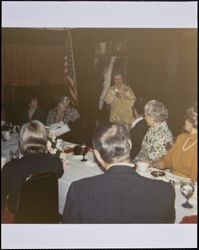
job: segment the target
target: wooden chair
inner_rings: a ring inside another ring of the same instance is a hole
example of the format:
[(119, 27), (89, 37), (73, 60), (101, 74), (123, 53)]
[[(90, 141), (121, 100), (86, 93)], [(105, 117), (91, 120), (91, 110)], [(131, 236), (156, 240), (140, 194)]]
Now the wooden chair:
[(24, 181), (18, 200), (16, 212), (15, 217), (15, 223), (60, 223), (60, 216), (58, 212), (58, 183), (57, 176), (52, 172), (44, 172), (31, 175)]

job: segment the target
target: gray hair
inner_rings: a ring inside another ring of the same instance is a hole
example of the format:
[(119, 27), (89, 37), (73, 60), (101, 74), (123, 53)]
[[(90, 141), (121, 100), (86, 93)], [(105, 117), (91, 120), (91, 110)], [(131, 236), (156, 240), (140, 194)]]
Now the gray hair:
[(145, 115), (146, 115), (152, 118), (154, 122), (162, 122), (167, 120), (168, 118), (168, 111), (164, 104), (159, 101), (155, 100), (151, 100), (146, 104), (145, 109)]
[(45, 152), (47, 147), (47, 131), (44, 124), (39, 121), (35, 120), (34, 120), (23, 125), (20, 131), (19, 138), (19, 146), (21, 153), (25, 154), (29, 152)]
[(198, 116), (197, 112), (197, 108), (196, 107), (193, 107), (189, 108), (186, 112), (186, 114), (185, 119), (189, 121), (192, 125), (192, 127), (197, 129), (197, 116)]
[(121, 162), (130, 158), (130, 151), (131, 147), (130, 142), (130, 137), (129, 133), (127, 129), (124, 125), (113, 123), (101, 123), (96, 129), (94, 133), (93, 140), (93, 147), (98, 150), (99, 153), (104, 162), (109, 163), (117, 163)]

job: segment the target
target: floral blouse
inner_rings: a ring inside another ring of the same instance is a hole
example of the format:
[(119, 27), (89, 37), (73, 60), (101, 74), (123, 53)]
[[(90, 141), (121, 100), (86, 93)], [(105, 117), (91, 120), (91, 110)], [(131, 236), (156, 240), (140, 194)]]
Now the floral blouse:
[(143, 140), (140, 152), (138, 154), (134, 159), (133, 162), (135, 163), (138, 161), (154, 161), (159, 160), (162, 156), (166, 155), (168, 151), (171, 147), (173, 142), (173, 136), (171, 132), (168, 127), (168, 126), (166, 122), (162, 122), (156, 127), (150, 127), (147, 132)]
[[(63, 117), (63, 122), (67, 124), (70, 122), (75, 122), (80, 116), (76, 108), (74, 107), (69, 106), (66, 111)], [(46, 124), (47, 124), (47, 126), (51, 125), (57, 122), (56, 120), (57, 112), (57, 107), (54, 108), (49, 111)]]

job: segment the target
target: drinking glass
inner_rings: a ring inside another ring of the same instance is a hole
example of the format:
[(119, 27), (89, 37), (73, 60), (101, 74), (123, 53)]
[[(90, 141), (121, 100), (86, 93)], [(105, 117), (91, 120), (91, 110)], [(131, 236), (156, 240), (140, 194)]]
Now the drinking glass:
[(9, 122), (9, 126), (10, 134), (13, 134), (13, 130), (14, 126), (13, 126), (12, 122)]
[(185, 208), (193, 208), (193, 204), (192, 206), (189, 202), (189, 198), (193, 195), (195, 189), (194, 184), (190, 179), (186, 179), (188, 180), (182, 180), (180, 183), (180, 190), (183, 196), (186, 198), (186, 202), (181, 204), (181, 206), (183, 206)]
[(4, 141), (2, 142), (6, 142), (6, 139), (2, 132), (1, 133), (1, 139)]
[(10, 150), (9, 153), (10, 159), (13, 160), (20, 158), (19, 157), (19, 150)]
[(20, 129), (20, 125), (16, 125), (16, 131), (19, 135)]
[(80, 161), (87, 161), (87, 159), (85, 157), (86, 153), (87, 155), (88, 149), (88, 148), (84, 142), (81, 146), (81, 153), (83, 156), (82, 160)]

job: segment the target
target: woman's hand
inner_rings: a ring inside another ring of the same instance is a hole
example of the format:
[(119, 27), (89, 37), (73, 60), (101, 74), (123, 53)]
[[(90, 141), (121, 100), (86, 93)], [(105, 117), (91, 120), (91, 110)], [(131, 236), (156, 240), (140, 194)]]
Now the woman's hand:
[(160, 160), (158, 161), (152, 162), (151, 165), (152, 167), (160, 169), (164, 169), (164, 162)]

